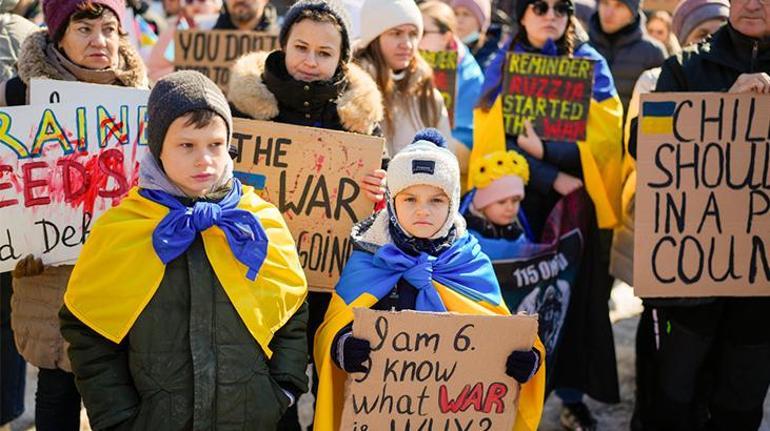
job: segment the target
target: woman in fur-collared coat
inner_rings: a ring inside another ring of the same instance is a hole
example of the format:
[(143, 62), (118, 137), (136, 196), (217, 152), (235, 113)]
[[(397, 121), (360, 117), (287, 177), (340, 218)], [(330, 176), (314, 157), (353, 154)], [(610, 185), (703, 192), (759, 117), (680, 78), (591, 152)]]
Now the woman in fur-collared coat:
[[(234, 115), (254, 119), (380, 136), (380, 122), (383, 117), (383, 103), (379, 89), (369, 74), (352, 62), (349, 35), (349, 20), (344, 10), (331, 3), (319, 0), (304, 0), (295, 4), (286, 15), (279, 38), (280, 49), (269, 53), (259, 52), (245, 55), (236, 62), (231, 71), (228, 96)], [(309, 292), (308, 299), (310, 314), (308, 325), (308, 343), (311, 356), (316, 330), (323, 320), (330, 298), (329, 293)], [(378, 169), (359, 180), (362, 192), (375, 204), (383, 201), (385, 170)], [(300, 430), (296, 416), (296, 406), (291, 407), (281, 424), (281, 430)]]

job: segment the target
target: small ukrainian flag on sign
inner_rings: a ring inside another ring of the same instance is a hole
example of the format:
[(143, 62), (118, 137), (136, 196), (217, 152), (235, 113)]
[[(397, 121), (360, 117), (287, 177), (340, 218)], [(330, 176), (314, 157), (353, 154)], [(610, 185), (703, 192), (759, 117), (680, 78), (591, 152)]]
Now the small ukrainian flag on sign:
[(266, 175), (245, 172), (235, 171), (234, 176), (240, 180), (242, 184), (248, 185), (254, 187), (258, 191), (264, 189), (266, 184)]
[(676, 106), (675, 102), (644, 102), (642, 109), (641, 133), (648, 135), (654, 135), (669, 134), (673, 133), (673, 116)]

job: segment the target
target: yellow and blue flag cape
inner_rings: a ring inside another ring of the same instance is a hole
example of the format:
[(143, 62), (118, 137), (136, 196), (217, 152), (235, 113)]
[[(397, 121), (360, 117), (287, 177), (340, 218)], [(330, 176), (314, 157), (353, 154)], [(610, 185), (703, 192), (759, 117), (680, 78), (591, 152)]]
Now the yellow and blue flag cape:
[[(165, 272), (165, 265), (153, 247), (153, 233), (171, 209), (143, 196), (135, 187), (118, 206), (109, 210), (96, 221), (72, 273), (63, 301), (72, 313), (95, 332), (116, 343), (121, 342), (158, 289)], [(261, 199), (251, 187), (244, 187), (237, 207), (255, 215), (268, 239), (265, 256), (253, 280), (245, 276), (251, 270), (235, 256), (222, 229), (215, 225), (200, 232), (207, 257), (226, 293), (246, 327), (268, 356), (273, 356), (269, 346), (274, 334), (292, 317), (304, 301), (307, 294), (307, 283), (298, 258), (294, 241), (279, 211), (272, 205)]]
[[(331, 345), (337, 333), (344, 327), (353, 321), (353, 308), (360, 307), (370, 308), (389, 293), (400, 278), (404, 278), (418, 289), (417, 311), (447, 311), (465, 314), (482, 315), (511, 315), (502, 299), (500, 291), (491, 263), (486, 255), (482, 253), (476, 239), (466, 233), (455, 241), (451, 248), (436, 257), (426, 255), (410, 256), (391, 244), (380, 247), (375, 254), (359, 251), (353, 252), (342, 273), (334, 292), (324, 321), (317, 331), (314, 351), (319, 380), (314, 426), (315, 431), (339, 431), (344, 401), (344, 385), (348, 374), (336, 367), (331, 358)], [(545, 385), (545, 364), (529, 382), (522, 385), (518, 403), (515, 431), (536, 431), (541, 416)], [(542, 359), (546, 357), (543, 344), (537, 339), (535, 345)]]
[[(595, 206), (599, 228), (613, 228), (620, 222), (622, 143), (622, 129), (623, 111), (622, 104), (617, 94), (609, 67), (603, 57), (588, 44), (583, 44), (574, 51), (574, 56), (595, 60), (593, 90), (588, 113), (586, 140), (577, 143), (579, 149), (585, 187)], [(469, 165), (474, 167), (476, 160), (492, 152), (506, 150), (506, 139), (503, 120), (502, 103), (500, 95), (501, 87), (494, 91), (483, 91), (483, 94), (495, 97), (494, 102), (489, 110), (477, 107), (474, 111), (474, 143), (470, 158)], [(493, 62), (487, 69), (485, 84), (502, 86), (503, 65), (510, 42), (501, 49)], [(538, 172), (531, 172), (532, 177)]]

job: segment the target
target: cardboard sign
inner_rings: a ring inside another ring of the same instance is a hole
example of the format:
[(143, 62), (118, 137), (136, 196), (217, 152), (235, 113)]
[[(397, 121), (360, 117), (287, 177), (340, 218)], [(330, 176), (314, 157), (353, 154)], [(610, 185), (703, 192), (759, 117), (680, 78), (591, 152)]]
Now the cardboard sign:
[(636, 296), (645, 297), (770, 296), (770, 96), (749, 94), (737, 95), (722, 93), (680, 93), (676, 94), (647, 94), (642, 96), (638, 141), (638, 171), (635, 220), (634, 278)]
[(456, 51), (420, 51), (420, 54), (433, 69), (434, 84), (442, 95), (449, 115), (450, 123), (454, 128), (454, 112), (457, 89), (456, 85), (457, 81), (458, 65), (458, 52)]
[(349, 238), (353, 224), (371, 215), (374, 206), (360, 189), (359, 182), (365, 176), (381, 166), (384, 139), (349, 133), (270, 122), (248, 120), (235, 118), (232, 142), (240, 152), (235, 164), (236, 175), (243, 182), (261, 190), (262, 197), (276, 205), (283, 215), (295, 239), (300, 260), (312, 290), (332, 291), (352, 250), (352, 244)]
[(593, 62), (587, 59), (564, 57), (556, 57), (524, 53), (509, 53), (507, 58), (502, 96), (503, 115), (505, 132), (511, 135), (518, 135), (525, 132), (524, 121), (530, 120), (539, 136), (545, 140), (581, 141), (586, 139), (586, 127), (593, 86)]
[(105, 101), (79, 104), (32, 105), (0, 109), (0, 272), (13, 269), (16, 262), (29, 253), (41, 257), (46, 264), (72, 263), (77, 257), (95, 219), (106, 210), (117, 204), (138, 179), (138, 162), (147, 150), (145, 135), (147, 108), (143, 105), (107, 101), (120, 99), (102, 93), (83, 96), (91, 100)]
[(174, 61), (175, 69), (180, 70), (189, 69), (196, 70), (206, 75), (216, 83), (224, 91), (228, 90), (230, 67), (239, 57), (250, 52), (259, 51), (271, 51), (279, 47), (278, 36), (267, 33), (232, 30), (180, 30), (175, 33)]
[(30, 80), (30, 105), (41, 105), (58, 103), (67, 104), (87, 104), (97, 101), (120, 101), (120, 104), (137, 105), (146, 105), (150, 94), (150, 90), (107, 85), (103, 85), (72, 81), (66, 81), (34, 78)]
[(514, 350), (529, 350), (533, 346), (538, 325), (536, 316), (474, 316), (445, 313), (385, 312), (356, 308), (352, 335), (370, 341), (372, 350), (369, 372), (349, 375), (346, 391), (346, 398), (340, 430), (369, 431), (392, 430), (512, 430), (515, 422), (519, 390), (518, 382), (505, 374), (506, 360)]
[(642, 9), (648, 12), (659, 11), (666, 11), (672, 14), (680, 2), (680, 0), (642, 0)]

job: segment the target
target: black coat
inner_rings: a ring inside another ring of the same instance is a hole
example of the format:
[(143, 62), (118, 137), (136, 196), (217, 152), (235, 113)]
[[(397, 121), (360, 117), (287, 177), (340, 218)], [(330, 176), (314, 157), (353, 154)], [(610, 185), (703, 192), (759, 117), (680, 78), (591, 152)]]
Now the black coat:
[(661, 43), (647, 35), (643, 29), (645, 24), (642, 15), (632, 24), (610, 36), (602, 30), (597, 12), (591, 19), (589, 26), (589, 36), (591, 45), (607, 60), (614, 80), (617, 91), (624, 108), (624, 112), (628, 112), (628, 105), (636, 82), (643, 71), (660, 66), (667, 56), (666, 49)]

